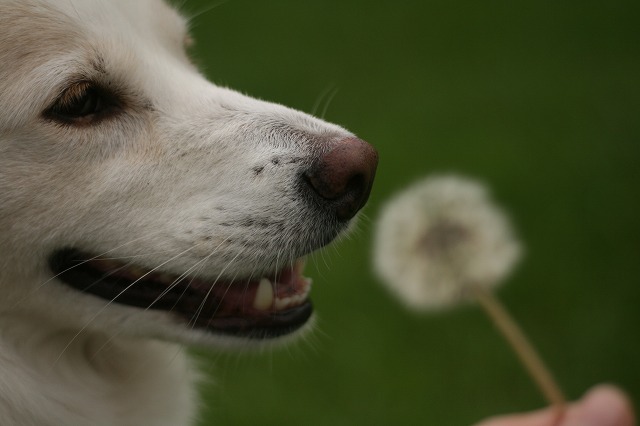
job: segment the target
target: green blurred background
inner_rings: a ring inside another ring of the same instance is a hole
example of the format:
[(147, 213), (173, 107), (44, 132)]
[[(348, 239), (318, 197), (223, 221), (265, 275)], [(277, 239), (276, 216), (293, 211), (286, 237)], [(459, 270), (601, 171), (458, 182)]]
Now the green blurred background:
[(303, 341), (283, 349), (243, 355), (204, 351), (197, 354), (213, 379), (202, 388), (206, 405), (201, 425), (469, 425), (489, 415), (539, 407), (545, 403), (485, 316), (473, 305), (438, 315), (411, 315), (392, 298), (371, 273), (371, 232), (380, 207), (388, 196), (424, 174), (440, 171), (455, 171), (485, 180), (512, 215), (526, 246), (527, 257), (499, 294), (535, 341), (570, 398), (577, 398), (592, 385), (602, 381), (620, 384), (640, 405), (640, 222), (638, 218), (640, 170), (640, 2), (611, 0), (531, 1), (366, 1), (232, 0), (205, 12), (212, 1), (187, 0), (180, 8), (193, 17), (194, 55), (212, 81), (260, 98), (321, 114), (334, 88), (339, 90), (326, 109), (326, 120), (341, 124), (376, 146), (381, 157), (376, 184), (359, 231), (353, 237), (315, 256), (307, 270), (315, 282), (313, 297), (319, 319), (316, 333)]

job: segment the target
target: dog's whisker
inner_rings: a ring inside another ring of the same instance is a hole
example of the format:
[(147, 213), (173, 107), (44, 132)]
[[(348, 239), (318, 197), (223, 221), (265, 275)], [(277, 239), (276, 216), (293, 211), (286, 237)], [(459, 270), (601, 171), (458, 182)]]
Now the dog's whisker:
[(121, 266), (117, 268), (104, 273), (100, 278), (96, 280), (84, 289), (88, 290), (93, 287), (102, 282), (106, 279), (114, 275), (123, 270), (125, 270), (133, 264), (131, 261), (130, 263), (126, 264), (124, 264)]
[(313, 105), (313, 106), (310, 113), (313, 115), (316, 115), (323, 101), (335, 88), (335, 84), (331, 83), (330, 83), (321, 91)]
[(179, 302), (180, 302), (185, 295), (188, 289), (192, 286), (193, 282), (197, 279), (197, 277), (204, 268), (205, 266), (205, 262), (202, 262), (196, 269), (194, 273), (192, 275), (187, 286), (185, 286), (179, 297), (178, 297), (176, 301), (169, 310), (169, 312), (170, 312), (174, 311)]
[[(165, 295), (181, 282), (186, 279), (190, 272), (197, 268), (201, 270), (205, 262), (209, 259), (212, 253), (206, 257), (198, 261), (179, 276), (158, 296), (141, 312), (146, 312)], [(119, 331), (108, 338), (92, 355), (90, 359), (92, 360), (96, 358), (100, 353), (109, 343), (122, 334), (123, 332)], [(180, 296), (172, 308), (168, 310), (171, 313), (180, 299), (185, 293), (189, 286), (185, 286), (185, 288)], [(192, 283), (195, 278), (195, 276), (191, 278), (190, 283)]]
[[(201, 270), (206, 262), (216, 252), (215, 248), (210, 254), (196, 262), (196, 263), (187, 269), (175, 279), (173, 281), (160, 295), (155, 298), (145, 310), (148, 310), (163, 297), (174, 288), (188, 276), (190, 272), (197, 268)], [(190, 283), (194, 280), (197, 275), (197, 273), (191, 278)], [(188, 287), (187, 285), (184, 290), (181, 296), (181, 298)], [(171, 310), (174, 308), (179, 301), (178, 299)]]
[(133, 255), (113, 257), (100, 256), (100, 260), (118, 260), (137, 259), (146, 257), (150, 257), (159, 255), (163, 255), (167, 253), (169, 253), (173, 250), (168, 249), (166, 250), (151, 252), (144, 253)]
[[(197, 266), (196, 270), (189, 281), (189, 285), (185, 286), (179, 297), (178, 297), (176, 301), (173, 305), (168, 311), (171, 312), (175, 309), (179, 302), (180, 302), (199, 274), (205, 266), (206, 262), (215, 252), (215, 250), (208, 255), (203, 259), (202, 259), (193, 266)], [(190, 320), (187, 324), (188, 325), (190, 324)], [(193, 267), (189, 269), (193, 270)]]
[(183, 291), (169, 311), (173, 311), (177, 305), (184, 296), (187, 290), (191, 285), (198, 275), (200, 271), (204, 268), (206, 263), (213, 255), (217, 253), (220, 248), (227, 242), (231, 240), (238, 233), (236, 232), (227, 237), (214, 248), (209, 254), (194, 265), (189, 269), (192, 270), (196, 266), (198, 266), (198, 270), (194, 273), (189, 282), (189, 285), (185, 287)]
[[(206, 263), (218, 250), (226, 241), (227, 241), (234, 236), (232, 234), (222, 242), (205, 257), (199, 260), (181, 274), (158, 296), (144, 309), (144, 313), (152, 308), (151, 307), (181, 282), (185, 280), (190, 273), (196, 269), (198, 269), (189, 281), (189, 285), (185, 286), (183, 291), (174, 304), (168, 311), (173, 311), (191, 284), (195, 279), (199, 271), (204, 267)], [(101, 349), (109, 343), (113, 339), (121, 333), (112, 336), (94, 353), (94, 357), (97, 356)]]
[(329, 96), (328, 96), (322, 111), (320, 118), (324, 119), (328, 110), (329, 107), (334, 98), (337, 94), (339, 92), (339, 88), (335, 88)]
[[(279, 260), (282, 249), (278, 249), (276, 255), (276, 259), (274, 267), (274, 269), (278, 269), (279, 267)], [(273, 286), (274, 288), (274, 296), (277, 300), (278, 296), (278, 286)]]
[[(204, 307), (211, 291), (222, 273), (224, 273), (225, 268), (220, 273), (214, 282), (209, 290), (205, 295), (201, 303), (196, 312), (192, 317), (188, 324), (191, 324), (191, 330), (195, 327), (196, 323), (198, 320), (200, 313)], [(224, 244), (229, 241), (234, 237), (235, 237), (236, 233), (234, 233), (223, 240), (209, 255), (204, 259), (208, 259), (215, 254), (216, 250)], [(242, 253), (242, 249), (236, 256), (236, 258)], [(227, 268), (229, 265), (227, 263)], [(183, 291), (182, 297), (184, 295)]]
[(373, 219), (363, 212), (358, 215), (358, 219), (353, 223), (356, 225), (351, 228), (356, 228), (360, 227), (361, 223), (369, 227), (373, 225)]
[(191, 278), (188, 285), (185, 288), (172, 307), (169, 311), (173, 311), (189, 287), (197, 277), (199, 271), (203, 269), (206, 263), (218, 250), (223, 244), (236, 234), (233, 234), (228, 237), (215, 248), (205, 257), (198, 261), (173, 280), (171, 284), (144, 309), (144, 311), (148, 311), (156, 303), (169, 292), (187, 278), (187, 277), (193, 270), (198, 269)]
[(59, 355), (54, 362), (52, 367), (56, 365), (66, 351), (75, 341), (93, 322), (102, 312), (115, 302), (115, 300), (123, 294), (146, 276), (163, 266), (199, 246), (201, 244), (197, 244), (172, 257), (146, 273), (134, 281), (130, 284), (102, 307), (87, 322), (70, 340)]
[[(205, 305), (214, 287), (227, 269), (244, 251), (245, 247), (242, 247), (238, 252), (231, 261), (228, 262), (226, 266), (222, 269), (205, 295), (202, 301), (197, 309), (195, 314), (190, 323), (192, 323), (192, 329), (194, 328)], [(217, 307), (212, 315), (213, 317), (217, 311)]]
[(61, 275), (88, 262), (89, 262), (107, 254), (120, 249), (128, 245), (156, 235), (161, 232), (159, 231), (140, 237), (136, 238), (111, 249), (104, 252), (100, 254), (96, 255), (91, 258), (83, 260), (82, 261), (55, 274), (43, 282), (37, 285), (33, 289), (28, 290), (26, 294), (15, 302), (13, 307), (15, 308), (26, 301), (30, 297), (37, 291), (39, 290), (49, 283), (57, 278)]
[(320, 250), (318, 250), (318, 254), (319, 254), (327, 270), (330, 269), (330, 266), (325, 255), (326, 254), (326, 250), (322, 249)]
[(197, 18), (212, 11), (228, 2), (230, 0), (221, 0), (202, 8), (194, 13), (188, 14), (187, 19), (190, 22), (194, 21)]

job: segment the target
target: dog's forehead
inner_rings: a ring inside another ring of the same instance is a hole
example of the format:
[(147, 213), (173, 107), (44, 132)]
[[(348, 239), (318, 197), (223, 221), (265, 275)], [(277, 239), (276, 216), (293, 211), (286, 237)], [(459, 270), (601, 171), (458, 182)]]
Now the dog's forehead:
[(135, 40), (141, 43), (157, 43), (182, 45), (186, 33), (187, 21), (163, 0), (2, 0), (0, 4), (0, 40), (5, 46), (4, 53), (19, 48), (23, 55), (31, 51), (56, 52), (97, 40), (107, 43), (117, 37), (129, 41)]
[(75, 13), (85, 24), (85, 30), (90, 31), (101, 30), (106, 27), (109, 34), (116, 34), (114, 26), (118, 26), (117, 30), (125, 32), (134, 32), (139, 36), (147, 33), (156, 39), (160, 36), (164, 36), (175, 39), (181, 42), (186, 30), (186, 20), (163, 0), (69, 0), (63, 1), (55, 0), (56, 6), (73, 19)]

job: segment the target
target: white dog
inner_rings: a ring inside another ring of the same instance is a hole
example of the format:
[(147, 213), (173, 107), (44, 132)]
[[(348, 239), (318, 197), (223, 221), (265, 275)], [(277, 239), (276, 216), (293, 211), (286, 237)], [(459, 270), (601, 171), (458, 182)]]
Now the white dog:
[(303, 256), (327, 244), (344, 231), (368, 197), (377, 163), (376, 150), (343, 129), (285, 107), (252, 99), (204, 80), (184, 53), (188, 39), (185, 20), (159, 0), (0, 0), (0, 365), (0, 426), (191, 425), (196, 407), (194, 384), (197, 374), (177, 344), (222, 345), (271, 341), (303, 328), (313, 313), (307, 297), (310, 282), (302, 276)]

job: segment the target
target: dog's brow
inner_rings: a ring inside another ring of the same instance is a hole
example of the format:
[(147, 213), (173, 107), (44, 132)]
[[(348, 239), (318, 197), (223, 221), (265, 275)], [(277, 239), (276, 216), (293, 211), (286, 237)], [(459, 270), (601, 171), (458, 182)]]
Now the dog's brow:
[(74, 69), (62, 71), (57, 75), (54, 82), (52, 78), (52, 85), (55, 89), (54, 92), (60, 93), (65, 90), (70, 86), (80, 81), (104, 80), (107, 75), (106, 65), (104, 60), (101, 56), (97, 56)]
[(103, 56), (98, 54), (94, 58), (91, 63), (92, 66), (95, 71), (101, 74), (105, 74), (107, 73), (105, 64), (105, 60)]

